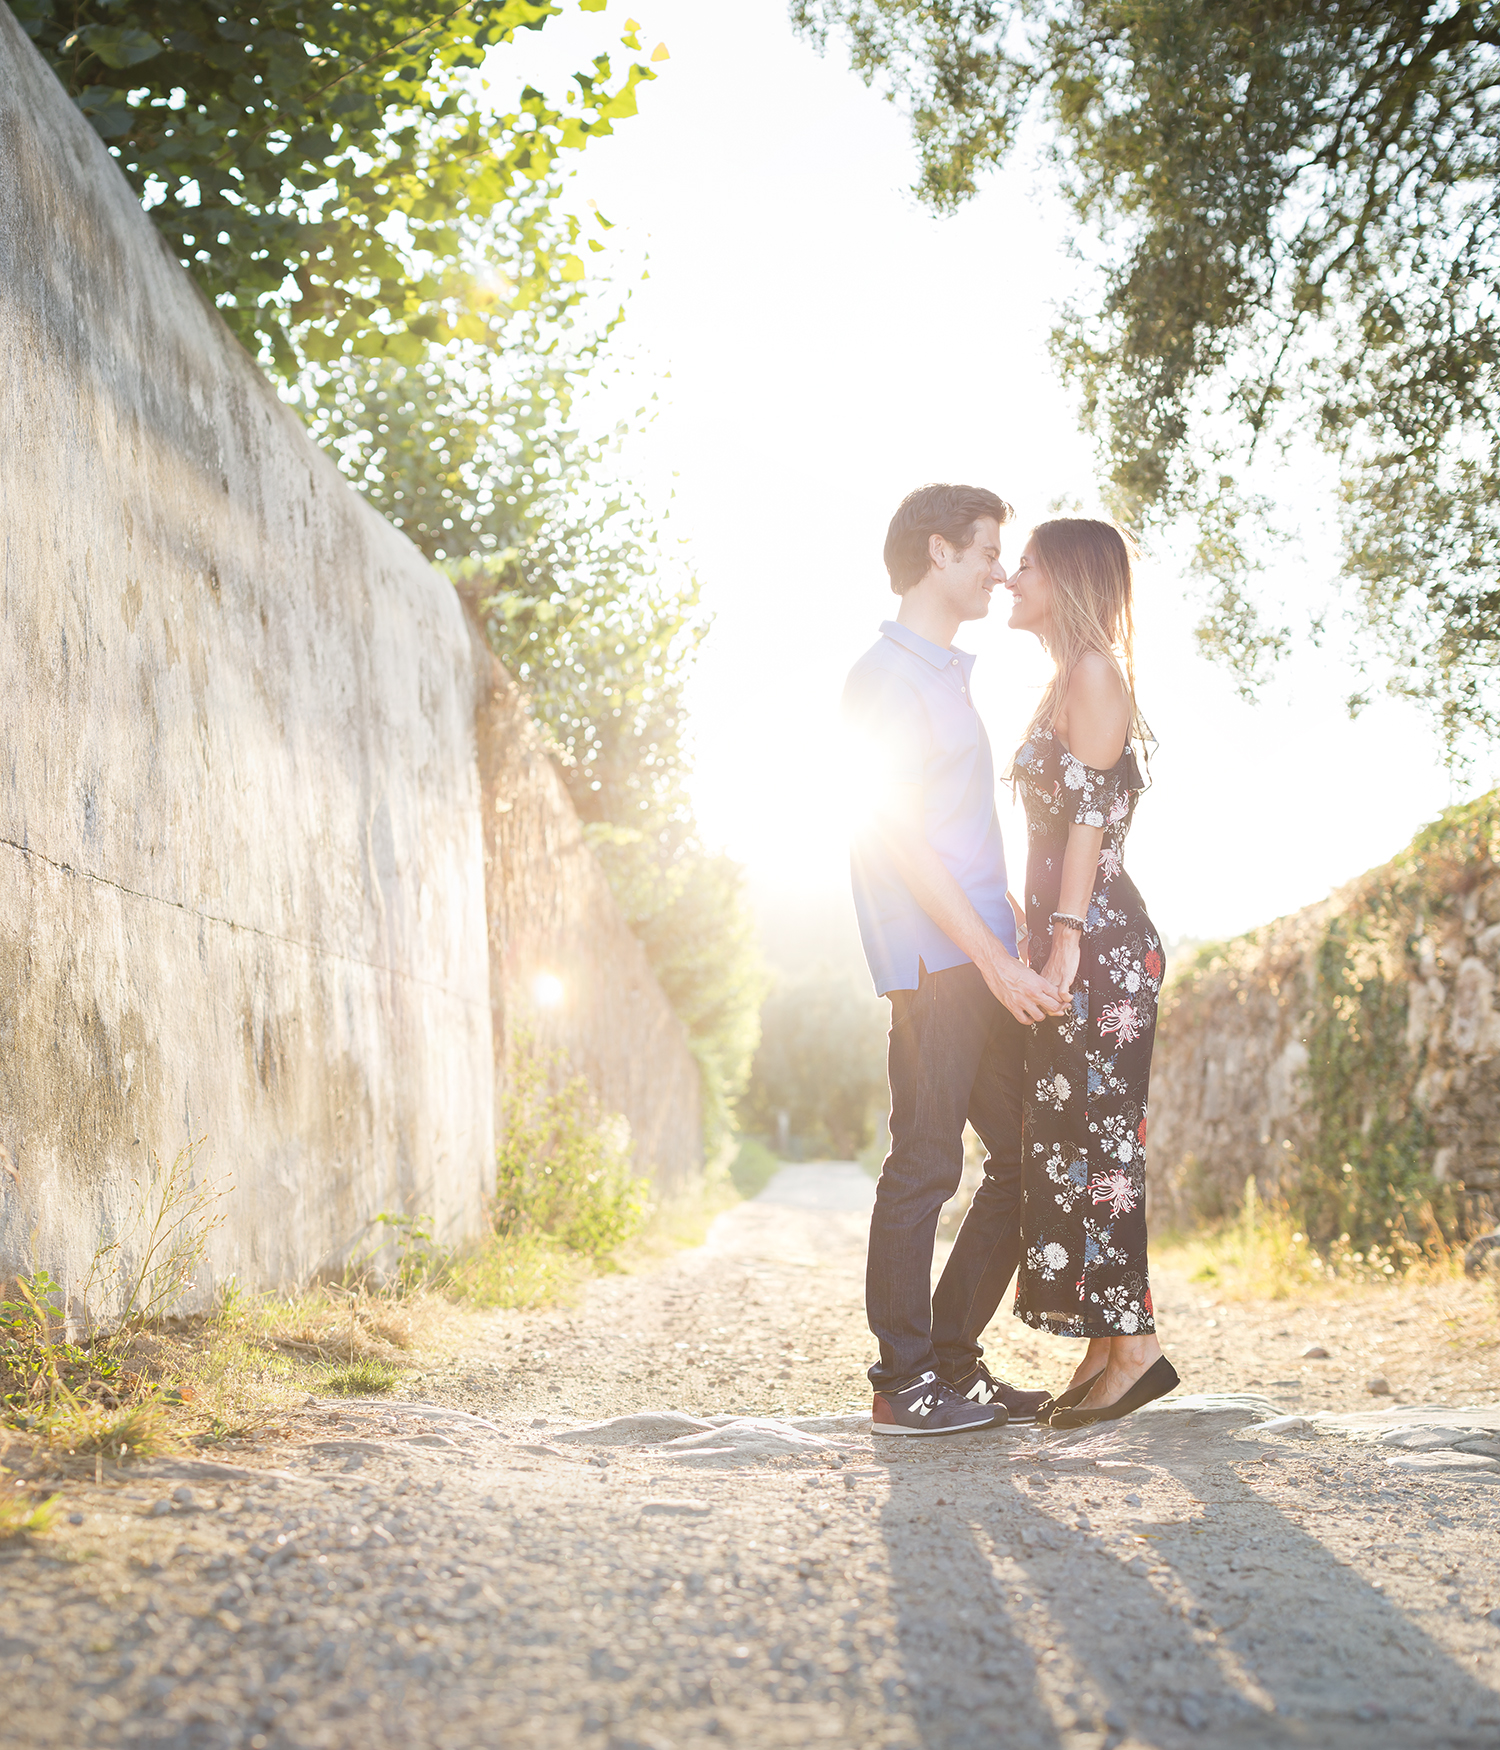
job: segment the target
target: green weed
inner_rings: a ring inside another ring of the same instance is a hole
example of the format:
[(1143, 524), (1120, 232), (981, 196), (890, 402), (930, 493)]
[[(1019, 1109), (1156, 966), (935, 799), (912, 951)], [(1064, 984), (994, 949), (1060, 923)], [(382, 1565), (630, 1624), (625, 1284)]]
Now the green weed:
[(153, 1324), (171, 1314), (195, 1284), (210, 1235), (226, 1218), (222, 1205), (233, 1185), (196, 1180), (197, 1164), (205, 1138), (181, 1150), (165, 1173), (153, 1152), (153, 1171), (146, 1185), (136, 1180), (137, 1206), (123, 1231), (97, 1249), (82, 1296), (86, 1308), (101, 1302), (110, 1305), (115, 1339), (123, 1332)]
[(393, 1389), (400, 1377), (399, 1371), (388, 1363), (372, 1358), (366, 1358), (331, 1370), (324, 1381), (324, 1389), (336, 1395), (361, 1396), (387, 1392)]
[(504, 1140), (498, 1151), (492, 1222), (498, 1235), (541, 1235), (595, 1261), (606, 1258), (643, 1225), (648, 1204), (650, 1183), (634, 1174), (629, 1128), (622, 1116), (603, 1114), (585, 1078), (576, 1076), (554, 1093), (548, 1086), (549, 1066), (539, 1054), (524, 1048), (513, 1058), (510, 1088), (503, 1107)]
[(55, 1519), (62, 1500), (56, 1494), (38, 1502), (23, 1493), (6, 1491), (0, 1494), (0, 1543), (20, 1535), (46, 1531)]

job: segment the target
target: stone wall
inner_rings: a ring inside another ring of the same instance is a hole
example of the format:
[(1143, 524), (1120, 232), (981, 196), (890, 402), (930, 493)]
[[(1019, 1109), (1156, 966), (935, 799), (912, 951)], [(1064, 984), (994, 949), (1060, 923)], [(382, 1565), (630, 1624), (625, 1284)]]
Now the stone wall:
[(0, 477), (4, 493), (0, 626), (0, 1273), (41, 1266), (76, 1288), (102, 1235), (125, 1224), (153, 1167), (206, 1136), (199, 1172), (233, 1177), (202, 1291), (232, 1274), (246, 1287), (288, 1286), (341, 1264), (383, 1210), (430, 1214), (449, 1238), (475, 1228), (493, 1163), (497, 1050), (511, 1037), (531, 967), (558, 966), (566, 995), (543, 1027), (633, 1119), (645, 1165), (679, 1178), (697, 1162), (697, 1083), (684, 1038), (583, 847), (571, 808), (508, 683), (475, 642), (453, 589), (338, 476), (168, 252), (108, 154), (2, 6), (0, 10)]
[(1317, 1109), (1308, 1050), (1330, 998), (1318, 968), (1333, 929), (1350, 947), (1355, 990), (1389, 998), (1400, 1027), (1397, 1058), (1363, 1094), (1372, 1113), (1379, 1098), (1408, 1103), (1422, 1118), (1421, 1163), (1451, 1196), (1461, 1235), (1482, 1231), (1500, 1222), (1500, 1016), (1494, 1002), (1500, 963), (1500, 791), (1444, 815), (1395, 861), (1356, 880), (1326, 901), (1204, 953), (1170, 979), (1162, 1002), (1151, 1085), (1151, 1197), (1154, 1220), (1181, 1225), (1237, 1202), (1251, 1173), (1266, 1196), (1287, 1190), (1316, 1150)]
[(678, 1188), (701, 1168), (702, 1126), (699, 1074), (684, 1028), (662, 996), (639, 940), (622, 924), (602, 871), (587, 845), (564, 784), (529, 718), (519, 688), (488, 650), (476, 625), (472, 632), (483, 689), (478, 714), (478, 746), (485, 842), (489, 951), (497, 1098), (502, 1110), (506, 1067), (513, 1050), (528, 1039), (544, 1052), (563, 1052), (575, 1070), (586, 1075), (607, 1109), (625, 1114), (630, 1123), (639, 1159), (651, 1163), (664, 1188)]

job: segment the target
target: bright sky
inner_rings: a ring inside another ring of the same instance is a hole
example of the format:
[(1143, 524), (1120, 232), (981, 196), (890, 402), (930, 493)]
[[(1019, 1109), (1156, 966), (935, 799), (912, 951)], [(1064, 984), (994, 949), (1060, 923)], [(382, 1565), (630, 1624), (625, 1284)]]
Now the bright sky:
[[(641, 115), (584, 155), (573, 189), (599, 203), (627, 252), (649, 250), (650, 278), (635, 288), (622, 341), (638, 361), (637, 383), (659, 376), (664, 412), (627, 450), (624, 467), (658, 503), (674, 492), (672, 526), (686, 538), (716, 619), (691, 694), (697, 756), (694, 796), (704, 833), (746, 864), (757, 893), (820, 914), (848, 880), (836, 709), (845, 672), (896, 608), (879, 558), (888, 519), (906, 490), (933, 479), (989, 485), (1018, 507), (1005, 558), (1060, 496), (1096, 506), (1090, 454), (1044, 353), (1053, 310), (1075, 273), (1044, 173), (1019, 164), (950, 221), (930, 218), (908, 193), (914, 161), (901, 115), (857, 80), (836, 48), (823, 60), (790, 32), (784, 0), (638, 0), (644, 47), (665, 41), (672, 57), (641, 96)], [(1451, 782), (1433, 734), (1413, 708), (1385, 700), (1351, 723), (1340, 703), (1356, 683), (1332, 650), (1304, 653), (1254, 706), (1239, 701), (1229, 676), (1197, 656), (1190, 632), (1198, 613), (1168, 560), (1139, 571), (1139, 695), (1160, 745), (1126, 859), (1166, 937), (1232, 934), (1303, 905), (1392, 854), (1438, 810), (1492, 785), (1493, 764)], [(992, 620), (964, 628), (958, 644), (979, 653), (974, 691), (1003, 770), (1047, 671), (1033, 639), (1007, 630), (998, 604)], [(546, 67), (570, 68), (604, 23), (596, 13), (549, 24)], [(1289, 595), (1320, 595), (1333, 568), (1329, 534), (1276, 578)], [(1025, 832), (1002, 790), (1002, 819), (1017, 891)], [(1334, 504), (1313, 495), (1299, 509), (1306, 528), (1330, 530)], [(627, 8), (612, 0), (605, 17), (618, 35)]]

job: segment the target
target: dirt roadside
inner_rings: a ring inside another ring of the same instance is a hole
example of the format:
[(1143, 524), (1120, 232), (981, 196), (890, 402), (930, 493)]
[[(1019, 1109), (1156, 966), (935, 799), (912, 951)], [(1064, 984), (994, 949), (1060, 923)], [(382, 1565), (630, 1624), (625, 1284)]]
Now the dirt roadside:
[[(869, 1355), (861, 1304), (866, 1185), (845, 1171), (785, 1174), (764, 1198), (721, 1216), (707, 1244), (645, 1274), (597, 1280), (574, 1309), (474, 1319), (462, 1354), (411, 1383), (414, 1402), (309, 1403), (289, 1441), (244, 1468), (183, 1462), (69, 1498), (77, 1524), (0, 1553), (0, 1742), (41, 1746), (159, 1745), (196, 1749), (395, 1746), (872, 1746), (919, 1750), (988, 1746), (1493, 1746), (1500, 1735), (1500, 1474), (1481, 1433), (1433, 1456), (1372, 1438), (1404, 1400), (1480, 1406), (1500, 1401), (1500, 1359), (1491, 1306), (1461, 1286), (1239, 1308), (1157, 1272), (1163, 1339), (1190, 1391), (1241, 1394), (1218, 1404), (1155, 1413), (1083, 1439), (1022, 1430), (925, 1443), (872, 1440), (861, 1377)], [(997, 1321), (989, 1357), (1013, 1378), (1057, 1385), (1068, 1350), (1005, 1317)], [(1365, 1413), (1370, 1426), (1264, 1422), (1273, 1409)], [(1392, 1399), (1365, 1391), (1373, 1371), (1388, 1377)], [(611, 1416), (631, 1419), (611, 1430), (572, 1431)]]

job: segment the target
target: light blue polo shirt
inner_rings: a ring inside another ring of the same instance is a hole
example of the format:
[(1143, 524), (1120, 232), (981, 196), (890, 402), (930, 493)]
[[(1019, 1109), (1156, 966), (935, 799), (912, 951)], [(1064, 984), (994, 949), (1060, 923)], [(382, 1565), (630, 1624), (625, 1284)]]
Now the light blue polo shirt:
[[(994, 764), (987, 736), (971, 697), (972, 654), (935, 645), (895, 621), (886, 621), (879, 640), (852, 668), (843, 693), (843, 715), (857, 759), (873, 783), (917, 783), (922, 786), (926, 837), (994, 935), (1014, 955), (1016, 945), (995, 796)], [(850, 855), (854, 897), (865, 954), (879, 994), (919, 986), (919, 961), (933, 973), (971, 960), (937, 926), (911, 895), (880, 835), (869, 824), (857, 830)]]

